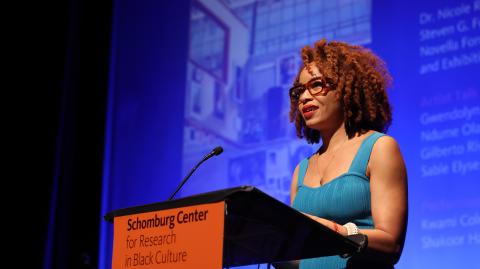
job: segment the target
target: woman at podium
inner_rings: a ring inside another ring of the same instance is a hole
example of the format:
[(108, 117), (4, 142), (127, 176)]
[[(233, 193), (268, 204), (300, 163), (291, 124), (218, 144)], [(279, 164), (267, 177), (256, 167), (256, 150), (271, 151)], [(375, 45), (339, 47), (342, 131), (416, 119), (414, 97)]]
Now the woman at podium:
[(392, 120), (391, 111), (387, 93), (391, 78), (383, 61), (368, 49), (340, 42), (328, 42), (322, 39), (312, 47), (307, 46), (302, 49), (301, 54), (303, 64), (289, 92), (291, 104), (290, 111), (290, 120), (295, 123), (297, 137), (305, 139), (309, 143), (322, 143), (317, 152), (300, 162), (294, 170), (291, 188), (291, 203), (294, 208), (306, 214), (316, 221), (345, 236), (360, 233), (368, 236), (368, 246), (364, 252), (349, 258), (334, 256), (300, 260), (300, 268), (392, 268), (401, 255), (406, 231), (407, 215), (407, 178), (405, 164), (397, 142), (391, 137), (385, 134)]

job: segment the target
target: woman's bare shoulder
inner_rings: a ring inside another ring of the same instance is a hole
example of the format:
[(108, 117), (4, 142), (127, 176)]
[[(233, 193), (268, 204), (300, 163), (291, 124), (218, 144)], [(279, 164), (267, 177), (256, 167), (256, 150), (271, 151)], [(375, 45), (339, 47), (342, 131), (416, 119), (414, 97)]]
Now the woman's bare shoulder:
[(372, 154), (380, 155), (391, 154), (401, 154), (400, 149), (399, 143), (396, 140), (396, 139), (391, 136), (388, 135), (384, 135), (378, 139), (375, 144), (373, 149)]
[(388, 135), (384, 135), (377, 140), (372, 150), (368, 167), (370, 173), (371, 169), (380, 170), (380, 171), (385, 170), (392, 172), (401, 172), (402, 175), (406, 173), (406, 169), (405, 164), (400, 148), (399, 143), (393, 137)]

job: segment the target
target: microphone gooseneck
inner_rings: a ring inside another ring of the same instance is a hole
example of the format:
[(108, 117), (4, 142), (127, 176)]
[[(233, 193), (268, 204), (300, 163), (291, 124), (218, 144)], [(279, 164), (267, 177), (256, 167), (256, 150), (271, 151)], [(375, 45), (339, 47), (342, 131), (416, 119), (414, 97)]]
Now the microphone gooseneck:
[(223, 148), (220, 146), (219, 146), (215, 148), (209, 153), (202, 158), (200, 162), (198, 162), (182, 181), (175, 191), (170, 197), (168, 200), (168, 201), (172, 200), (176, 193), (178, 192), (188, 179), (199, 166), (204, 162), (210, 158), (214, 156), (218, 156), (219, 155), (223, 152)]
[(219, 146), (215, 148), (211, 151), (215, 154), (214, 155), (218, 156), (219, 155), (223, 152), (223, 148), (220, 146)]

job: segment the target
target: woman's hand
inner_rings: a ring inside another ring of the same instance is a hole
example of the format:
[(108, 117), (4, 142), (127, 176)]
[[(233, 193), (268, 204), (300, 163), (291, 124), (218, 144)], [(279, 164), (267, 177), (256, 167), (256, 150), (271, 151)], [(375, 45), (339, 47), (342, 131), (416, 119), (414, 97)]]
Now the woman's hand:
[(332, 221), (302, 212), (305, 215), (319, 223), (327, 227), (340, 234), (344, 236), (347, 236), (347, 229), (341, 225), (336, 223), (337, 222)]

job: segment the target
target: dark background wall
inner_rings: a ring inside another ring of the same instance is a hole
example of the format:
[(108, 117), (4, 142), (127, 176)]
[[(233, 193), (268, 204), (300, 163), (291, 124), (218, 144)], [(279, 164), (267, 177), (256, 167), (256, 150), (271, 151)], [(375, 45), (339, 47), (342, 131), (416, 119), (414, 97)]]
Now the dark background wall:
[(19, 197), (26, 199), (15, 199), (22, 208), (15, 210), (23, 218), (28, 217), (30, 222), (21, 228), (29, 242), (26, 249), (29, 253), (20, 262), (30, 264), (35, 268), (97, 268), (98, 238), (103, 150), (106, 94), (107, 90), (112, 1), (84, 1), (70, 0), (39, 2), (15, 7), (15, 26), (11, 40), (15, 41), (13, 68), (16, 72), (13, 96), (8, 102), (12, 101), (13, 124), (11, 129), (14, 137), (12, 160), (19, 166), (13, 167), (15, 171), (13, 181)]

